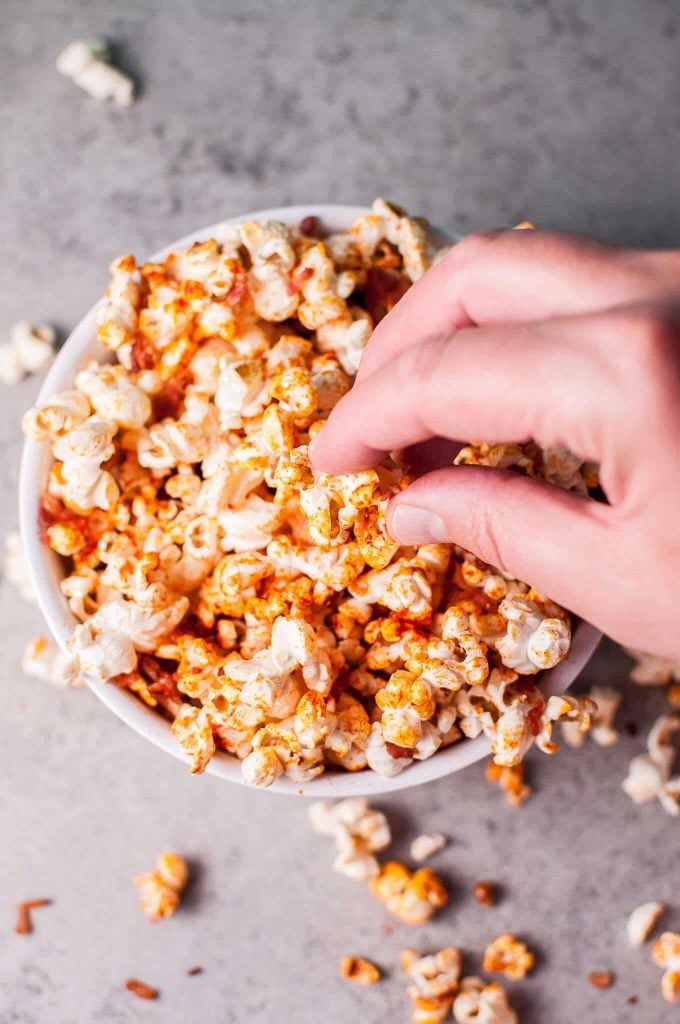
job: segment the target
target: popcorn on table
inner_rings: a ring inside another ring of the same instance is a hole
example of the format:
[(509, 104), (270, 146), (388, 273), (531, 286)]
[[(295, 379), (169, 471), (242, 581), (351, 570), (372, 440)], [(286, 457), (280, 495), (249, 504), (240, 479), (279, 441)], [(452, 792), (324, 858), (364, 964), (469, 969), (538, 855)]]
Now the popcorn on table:
[(337, 853), (333, 866), (334, 870), (354, 880), (364, 881), (378, 874), (379, 864), (374, 854), (388, 846), (392, 838), (389, 824), (384, 814), (369, 807), (368, 802), (361, 798), (350, 798), (334, 804), (329, 802), (315, 802), (308, 808), (308, 817), (313, 830), (318, 834), (335, 839)]
[(662, 995), (667, 1002), (676, 1003), (680, 997), (680, 934), (668, 931), (663, 933), (654, 943), (652, 947), (652, 956), (655, 963), (664, 968), (661, 984)]
[(500, 973), (511, 980), (521, 980), (531, 970), (534, 964), (534, 955), (528, 950), (527, 946), (512, 933), (504, 933), (497, 936), (486, 948), (483, 960), (483, 970), (491, 972)]
[(108, 46), (104, 40), (75, 40), (66, 46), (57, 57), (56, 68), (59, 73), (70, 79), (93, 98), (99, 101), (112, 100), (117, 106), (127, 106), (132, 103), (134, 96), (134, 83), (131, 78), (110, 63), (111, 54)]
[(58, 687), (81, 687), (85, 685), (84, 680), (78, 676), (70, 675), (67, 670), (67, 658), (56, 643), (43, 636), (39, 635), (29, 642), (23, 652), (21, 664), (22, 671), (28, 676), (36, 678)]
[(410, 849), (411, 856), (415, 861), (420, 863), (425, 861), (443, 849), (447, 843), (447, 837), (441, 833), (420, 834), (411, 842)]
[(450, 1014), (454, 996), (458, 990), (462, 956), (459, 950), (452, 947), (447, 947), (434, 954), (421, 956), (417, 950), (409, 948), (401, 951), (401, 967), (411, 983), (406, 993), (413, 1004), (412, 1024), (441, 1024)]
[(345, 979), (361, 985), (369, 986), (378, 982), (381, 978), (381, 973), (378, 967), (368, 960), (362, 957), (350, 956), (344, 956), (340, 965), (340, 974)]
[[(466, 737), (488, 736), (499, 767), (512, 773), (532, 744), (554, 753), (553, 724), (566, 719), (586, 731), (592, 707), (588, 699), (542, 697), (539, 674), (567, 657), (570, 643), (570, 616), (544, 595), (453, 545), (398, 546), (386, 532), (386, 504), (410, 480), (405, 469), (388, 459), (378, 469), (335, 477), (312, 473), (307, 446), (348, 389), (372, 329), (434, 259), (424, 224), (381, 200), (345, 232), (321, 238), (278, 223), (244, 222), (219, 241), (207, 238), (152, 264), (125, 255), (112, 261), (110, 283), (98, 309), (98, 337), (115, 361), (86, 365), (72, 385), (23, 417), (27, 436), (50, 443), (54, 458), (40, 514), (42, 537), (69, 565), (61, 589), (79, 623), (71, 639), (67, 675), (116, 682), (168, 717), (194, 772), (203, 772), (217, 749), (238, 757), (247, 782), (268, 787), (281, 777), (303, 784), (329, 768), (356, 772), (368, 767), (390, 778)], [(525, 445), (468, 445), (455, 461), (509, 466), (585, 494), (593, 471), (565, 451), (545, 449), (532, 442)], [(372, 873), (371, 849), (354, 850), (351, 829), (337, 864), (345, 872)], [(100, 58), (76, 44), (69, 60), (84, 59), (90, 86)]]
[(14, 324), (7, 342), (0, 344), (0, 381), (8, 385), (18, 383), (29, 374), (40, 373), (47, 369), (54, 359), (55, 353), (56, 332), (52, 326), (45, 324), (34, 325), (25, 319)]
[(174, 914), (179, 904), (180, 896), (188, 881), (189, 873), (188, 867), (184, 859), (176, 853), (163, 853), (158, 856), (155, 870), (136, 875), (133, 880), (139, 891), (139, 904), (146, 917), (153, 922)]
[(628, 917), (626, 925), (626, 931), (630, 946), (639, 947), (647, 940), (665, 909), (665, 905), (657, 901), (650, 901), (635, 908)]
[(406, 866), (399, 862), (392, 860), (380, 866), (379, 873), (370, 879), (370, 887), (375, 898), (385, 906), (388, 911), (405, 923), (413, 925), (424, 925), (432, 916), (448, 902), (448, 894), (442, 880), (429, 868), (421, 868), (412, 873)]
[(594, 686), (588, 693), (588, 697), (593, 703), (596, 709), (592, 712), (590, 732), (586, 734), (580, 727), (578, 722), (573, 720), (564, 720), (561, 724), (561, 734), (566, 743), (572, 747), (581, 748), (588, 734), (598, 746), (605, 747), (613, 745), (619, 739), (619, 734), (614, 725), (614, 721), (622, 700), (622, 695), (620, 691), (609, 687)]
[(459, 992), (453, 1003), (453, 1017), (457, 1024), (519, 1024), (519, 1018), (508, 1002), (507, 994), (503, 986), (497, 982), (488, 983), (477, 977), (471, 976), (462, 979)]
[(667, 714), (659, 717), (652, 726), (647, 738), (647, 753), (638, 755), (630, 761), (627, 777), (622, 781), (622, 787), (635, 803), (642, 804), (658, 798), (665, 811), (674, 816), (680, 815), (680, 775), (671, 776), (675, 753), (675, 749), (671, 741), (672, 735), (680, 729), (680, 714)]

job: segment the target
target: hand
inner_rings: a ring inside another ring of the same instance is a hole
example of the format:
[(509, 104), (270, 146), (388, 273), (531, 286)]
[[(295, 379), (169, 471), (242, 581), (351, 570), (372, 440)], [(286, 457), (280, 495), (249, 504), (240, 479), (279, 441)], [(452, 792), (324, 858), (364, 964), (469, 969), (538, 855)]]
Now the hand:
[[(580, 238), (530, 231), (504, 231), (472, 236), (459, 244), (413, 287), (376, 329), (363, 356), (355, 386), (335, 408), (310, 453), (316, 469), (331, 473), (353, 472), (378, 464), (388, 452), (408, 448), (425, 473), (390, 502), (387, 527), (401, 544), (453, 541), (487, 562), (531, 584), (621, 642), (665, 656), (680, 657), (680, 251), (660, 252), (619, 249)], [(608, 505), (509, 471), (467, 465), (451, 466), (455, 441), (471, 440), (501, 443), (536, 441), (547, 446), (565, 445), (585, 460), (597, 462)]]

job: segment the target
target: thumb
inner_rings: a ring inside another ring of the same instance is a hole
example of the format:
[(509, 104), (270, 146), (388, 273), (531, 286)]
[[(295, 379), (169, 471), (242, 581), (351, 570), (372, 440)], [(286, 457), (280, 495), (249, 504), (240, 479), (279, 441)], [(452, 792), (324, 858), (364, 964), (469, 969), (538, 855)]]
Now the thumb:
[(612, 542), (608, 506), (513, 472), (475, 466), (459, 466), (434, 471), (420, 478), (392, 500), (388, 510), (388, 530), (403, 545), (454, 542), (502, 571), (530, 584), (559, 603), (591, 621), (602, 621), (603, 603), (609, 590), (607, 561)]

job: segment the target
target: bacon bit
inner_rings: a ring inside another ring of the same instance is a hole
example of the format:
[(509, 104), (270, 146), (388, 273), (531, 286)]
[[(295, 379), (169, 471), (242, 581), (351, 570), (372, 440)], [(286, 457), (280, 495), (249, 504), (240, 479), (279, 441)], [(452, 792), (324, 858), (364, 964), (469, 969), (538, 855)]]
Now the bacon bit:
[(234, 274), (234, 280), (230, 289), (226, 296), (226, 302), (231, 306), (236, 306), (245, 298), (248, 292), (248, 285), (246, 272), (240, 260), (232, 260), (229, 265)]
[(399, 272), (378, 267), (371, 267), (367, 273), (364, 296), (366, 308), (375, 324), (384, 318), (411, 286), (411, 282), (407, 276)]
[(302, 219), (298, 226), (299, 233), (306, 236), (319, 239), (323, 237), (324, 233), (322, 223), (320, 218), (316, 216), (311, 215)]
[(396, 759), (405, 758), (412, 758), (413, 754), (413, 750), (411, 749), (402, 747), (390, 742), (386, 742), (385, 747), (390, 756)]
[(388, 937), (392, 935), (395, 930), (395, 926), (391, 924), (387, 923), (383, 923), (381, 926), (381, 933), (384, 937)]
[(493, 882), (487, 881), (479, 881), (474, 884), (472, 892), (474, 898), (481, 904), (487, 908), (493, 906), (496, 901), (496, 888)]
[(194, 976), (203, 973), (203, 968), (199, 966), (195, 966), (191, 968), (186, 971), (188, 976)]
[(329, 696), (337, 700), (343, 693), (349, 689), (350, 685), (349, 678), (350, 674), (349, 670), (345, 665), (339, 672), (332, 685)]
[(87, 517), (80, 516), (66, 508), (55, 495), (45, 492), (41, 498), (38, 514), (38, 528), (40, 532), (40, 538), (43, 543), (48, 543), (48, 530), (56, 524), (65, 525), (73, 528), (83, 535), (89, 537)]
[(182, 376), (186, 378), (181, 380), (174, 378), (167, 382), (161, 390), (153, 396), (152, 403), (154, 419), (159, 420), (167, 418), (177, 418), (184, 396), (188, 380), (188, 374)]
[(135, 978), (129, 978), (125, 984), (126, 989), (141, 999), (152, 1000), (158, 998), (159, 994), (159, 990)]
[(155, 656), (148, 654), (138, 654), (138, 671), (149, 681), (149, 692), (155, 697), (165, 698), (182, 699), (177, 687), (177, 678), (175, 672), (164, 667)]
[(20, 902), (16, 907), (17, 914), (15, 928), (16, 934), (30, 934), (33, 930), (32, 920), (30, 912), (34, 909), (40, 907), (50, 905), (51, 900), (44, 898), (38, 898)]
[(634, 737), (638, 735), (638, 729), (637, 724), (631, 721), (625, 722), (625, 729), (629, 736)]
[(148, 342), (141, 335), (137, 335), (132, 344), (130, 353), (131, 369), (135, 372), (152, 369), (156, 366), (156, 361), (154, 353)]
[(608, 971), (593, 971), (588, 974), (587, 977), (589, 984), (598, 989), (603, 990), (610, 988), (613, 983), (614, 977), (612, 973)]
[(292, 276), (291, 280), (287, 281), (286, 287), (288, 294), (293, 295), (300, 291), (302, 285), (314, 275), (314, 270), (312, 267), (308, 267), (297, 274)]
[(627, 1002), (630, 1005), (634, 1005), (638, 1003), (639, 999), (640, 998), (636, 995), (630, 995), (632, 996), (628, 997)]
[(373, 258), (374, 264), (378, 267), (384, 269), (392, 269), (401, 268), (403, 263), (402, 258), (397, 248), (383, 238), (378, 244), (375, 250)]
[(530, 730), (534, 736), (538, 736), (541, 731), (541, 724), (540, 720), (545, 708), (545, 703), (542, 702), (533, 706), (528, 713), (527, 718)]

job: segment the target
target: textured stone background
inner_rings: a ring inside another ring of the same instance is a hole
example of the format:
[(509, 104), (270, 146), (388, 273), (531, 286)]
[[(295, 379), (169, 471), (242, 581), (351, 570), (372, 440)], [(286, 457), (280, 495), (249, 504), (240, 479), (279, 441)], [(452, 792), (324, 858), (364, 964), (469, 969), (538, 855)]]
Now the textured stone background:
[[(2, 177), (0, 328), (20, 317), (48, 318), (67, 331), (105, 285), (107, 260), (125, 249), (145, 254), (198, 225), (253, 208), (310, 200), (363, 202), (382, 192), (441, 223), (467, 229), (522, 219), (645, 244), (675, 244), (680, 236), (678, 196), (678, 9), (670, 0), (468, 0), (464, 3), (346, 2), (179, 0), (3, 0), (0, 42), (0, 162)], [(506, 926), (520, 931), (541, 953), (535, 977), (511, 987), (523, 1024), (661, 1023), (675, 1017), (657, 993), (659, 971), (624, 945), (626, 911), (644, 899), (673, 899), (677, 889), (677, 823), (655, 806), (636, 809), (618, 788), (629, 757), (642, 749), (642, 739), (626, 736), (613, 749), (530, 758), (536, 794), (522, 811), (512, 811), (481, 779), (481, 767), (383, 802), (403, 840), (424, 828), (445, 830), (454, 841), (435, 863), (452, 882), (452, 906), (426, 929), (383, 934), (384, 914), (360, 886), (330, 873), (330, 846), (308, 833), (303, 803), (188, 776), (182, 766), (137, 738), (85, 692), (63, 694), (22, 678), (18, 665), (23, 642), (36, 631), (35, 613), (4, 583), (0, 594), (3, 631), (0, 800), (1, 1024), (133, 1024), (242, 1024), (407, 1021), (409, 1011), (395, 964), (399, 947), (461, 944), (474, 971), (482, 944)], [(125, 112), (99, 106), (53, 72), (54, 55), (71, 37), (108, 36), (141, 85), (140, 100)], [(196, 881), (179, 916), (152, 929), (138, 913), (129, 878), (167, 847), (183, 850), (196, 864)], [(38, 388), (31, 380), (1, 394), (0, 433), (6, 499), (0, 510), (1, 527), (14, 526), (20, 416)], [(372, 956), (393, 975), (375, 990), (356, 990), (337, 980), (337, 960), (348, 951)], [(38, 895), (53, 896), (55, 906), (36, 913), (36, 933), (26, 938), (11, 934), (13, 901)], [(607, 645), (583, 680), (619, 683), (626, 677), (627, 659)], [(470, 902), (468, 888), (480, 875), (502, 881), (506, 899), (491, 913)], [(659, 694), (637, 691), (622, 717), (647, 723), (662, 706)], [(161, 1002), (140, 1004), (120, 986), (133, 973), (163, 989)], [(619, 979), (608, 993), (591, 990), (583, 977), (592, 968), (614, 969)], [(194, 963), (206, 968), (201, 977), (184, 976)]]

